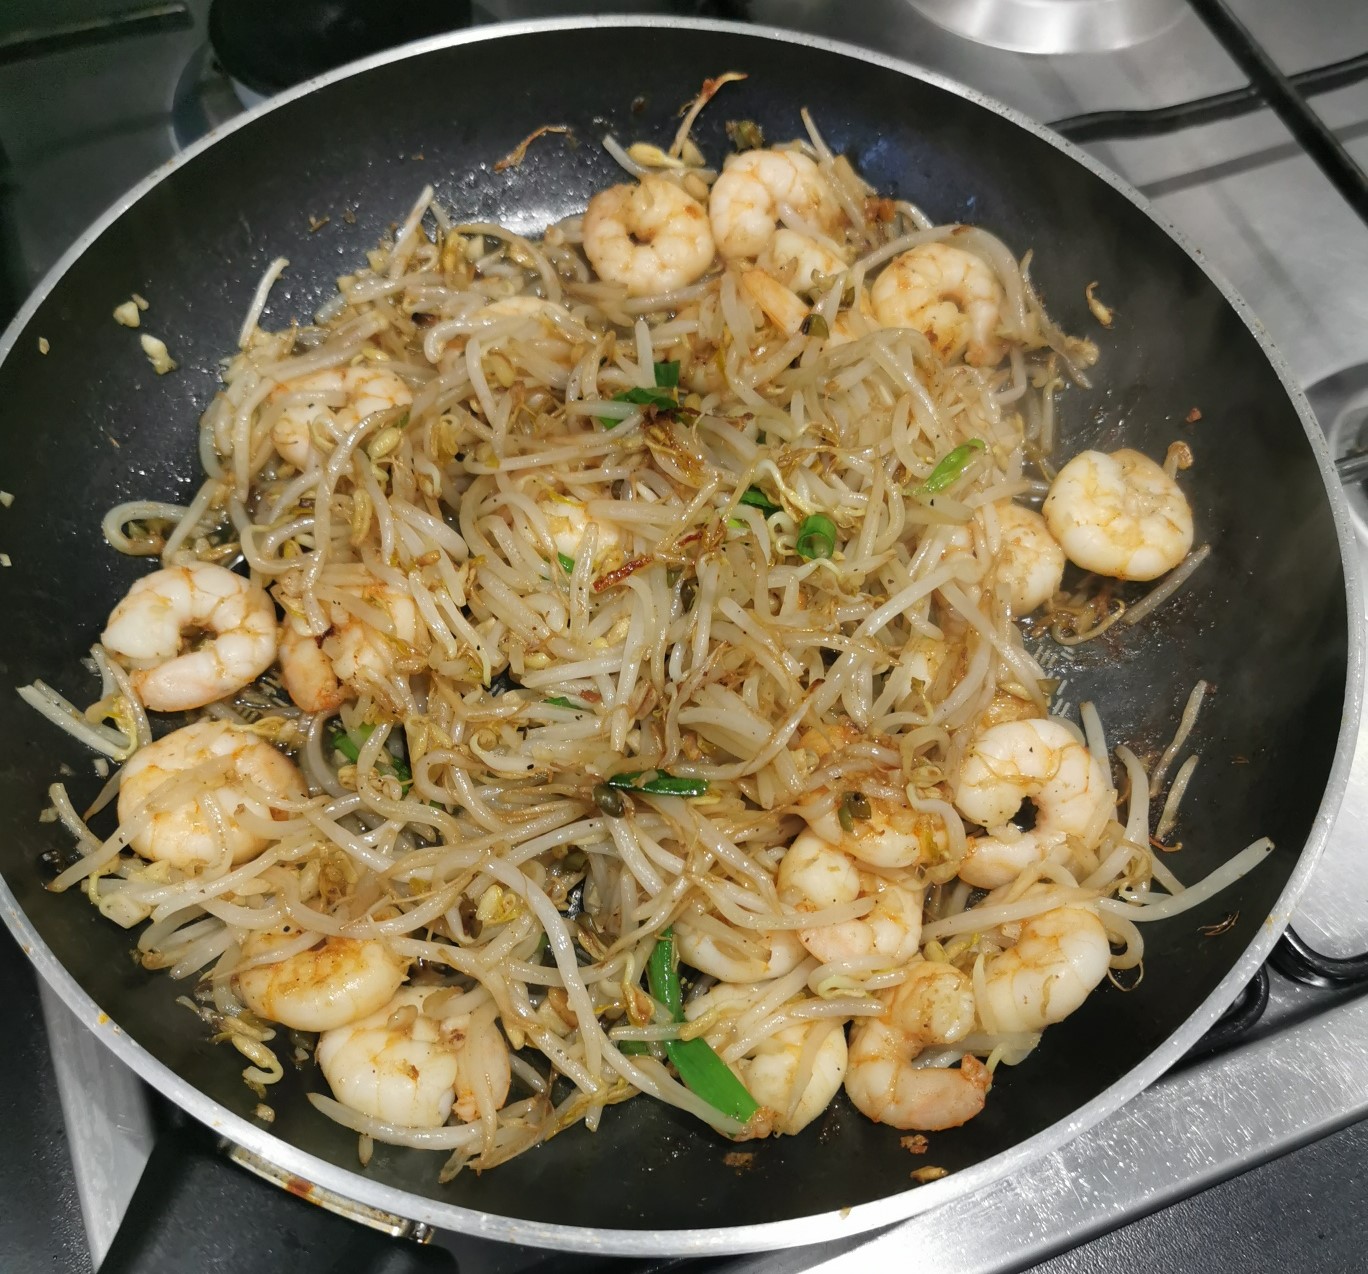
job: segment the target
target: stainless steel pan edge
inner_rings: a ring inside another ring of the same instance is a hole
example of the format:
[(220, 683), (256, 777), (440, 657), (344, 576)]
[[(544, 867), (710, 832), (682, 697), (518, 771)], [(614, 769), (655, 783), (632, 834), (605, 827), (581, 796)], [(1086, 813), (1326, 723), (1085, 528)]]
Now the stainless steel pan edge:
[(1207, 274), (1257, 341), (1294, 406), (1315, 457), (1331, 509), (1344, 571), (1349, 632), (1344, 708), (1328, 782), (1299, 861), (1268, 920), (1242, 957), (1185, 1023), (1127, 1075), (1070, 1116), (1006, 1152), (936, 1182), (857, 1207), (762, 1225), (653, 1231), (583, 1228), (502, 1217), (438, 1202), (379, 1184), (304, 1152), (223, 1108), (154, 1058), (107, 1016), (44, 944), (0, 877), (0, 913), (33, 964), (79, 1019), (143, 1079), (214, 1130), (280, 1168), (366, 1205), (442, 1228), (511, 1243), (607, 1255), (724, 1254), (830, 1241), (894, 1223), (974, 1192), (1066, 1143), (1123, 1105), (1175, 1063), (1217, 1019), (1266, 958), (1287, 923), (1323, 851), (1347, 785), (1362, 704), (1365, 656), (1364, 607), (1358, 552), (1346, 500), (1334, 472), (1330, 452), (1303, 393), (1248, 305), (1192, 245), (1133, 188), (1078, 148), (1004, 104), (916, 65), (843, 43), (774, 29), (717, 21), (662, 18), (606, 17), (516, 23), (441, 36), (377, 55), (311, 80), (230, 122), (162, 166), (108, 209), (55, 264), (0, 339), (0, 361), (4, 360), (47, 293), (104, 230), (166, 176), (237, 128), (316, 88), (408, 56), (446, 47), (537, 32), (603, 27), (679, 28), (766, 37), (781, 43), (804, 45), (915, 77), (990, 110), (1040, 138), (1106, 182), (1165, 231)]

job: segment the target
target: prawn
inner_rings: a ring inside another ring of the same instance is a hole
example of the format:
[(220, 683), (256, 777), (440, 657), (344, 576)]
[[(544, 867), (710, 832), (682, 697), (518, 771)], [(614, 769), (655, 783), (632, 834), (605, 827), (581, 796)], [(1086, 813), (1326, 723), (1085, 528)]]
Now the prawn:
[(1013, 615), (1027, 615), (1052, 598), (1060, 588), (1065, 562), (1065, 553), (1052, 534), (1044, 518), (1033, 510), (1006, 500), (993, 505), (998, 521), (1001, 541), (994, 567), (994, 576)]
[(776, 230), (759, 255), (757, 265), (787, 287), (799, 292), (810, 290), (819, 276), (828, 278), (842, 273), (848, 268), (846, 260), (812, 238), (785, 227)]
[(694, 282), (706, 272), (716, 253), (706, 208), (675, 183), (662, 177), (647, 175), (637, 185), (621, 184), (600, 192), (591, 199), (583, 219), (583, 248), (599, 278), (625, 287), (629, 295), (636, 296), (667, 292)]
[(830, 235), (840, 231), (844, 218), (840, 205), (817, 165), (801, 152), (759, 149), (729, 156), (711, 190), (708, 202), (708, 213), (717, 250), (726, 259), (757, 257), (767, 247), (784, 217), (789, 214), (819, 233)]
[(781, 898), (802, 911), (831, 907), (863, 897), (872, 897), (875, 906), (861, 918), (797, 931), (805, 950), (823, 963), (873, 956), (883, 959), (891, 969), (915, 957), (920, 947), (923, 890), (889, 876), (860, 870), (853, 858), (809, 829), (799, 834), (781, 860), (776, 879)]
[(557, 553), (574, 560), (580, 556), (591, 522), (595, 530), (595, 560), (600, 560), (621, 547), (623, 540), (622, 534), (616, 525), (599, 517), (591, 519), (585, 502), (548, 490), (536, 501), (538, 509), (545, 519), (546, 529)]
[(996, 366), (1007, 350), (997, 334), (1005, 301), (1004, 290), (985, 261), (972, 253), (939, 241), (919, 245), (896, 257), (876, 279), (871, 287), (871, 303), (878, 322), (882, 327), (904, 327), (922, 331), (941, 358), (948, 361), (961, 355), (972, 366)]
[[(763, 1039), (744, 1056), (730, 1065), (762, 1110), (749, 1124), (748, 1135), (796, 1134), (823, 1112), (840, 1089), (847, 1070), (848, 1049), (843, 1029), (829, 1018), (786, 1027)], [(693, 1021), (705, 1016), (715, 1017), (704, 1036), (716, 1051), (722, 1052), (733, 1036), (737, 1018), (763, 994), (764, 986), (723, 983), (692, 999), (686, 1006), (686, 1019)], [(799, 1086), (800, 1072), (806, 1069), (806, 1080)]]
[(490, 1015), (481, 1011), (436, 1017), (425, 1010), (432, 995), (443, 993), (442, 988), (402, 986), (385, 1005), (364, 1018), (321, 1033), (316, 1052), (319, 1067), (337, 1099), (352, 1109), (383, 1122), (411, 1127), (441, 1127), (454, 1112), (462, 1122), (474, 1122), (486, 1109), (497, 1110), (505, 1103), (512, 1078), (507, 1048)]
[(737, 932), (734, 941), (715, 934), (712, 927), (695, 926), (682, 918), (674, 923), (676, 941), (681, 960), (702, 972), (725, 982), (740, 983), (760, 982), (782, 976), (797, 967), (808, 955), (794, 931), (785, 930)]
[(922, 960), (909, 965), (905, 982), (878, 995), (885, 1008), (880, 1017), (860, 1020), (852, 1029), (845, 1089), (853, 1104), (870, 1119), (902, 1129), (941, 1130), (960, 1126), (981, 1112), (992, 1080), (988, 1069), (978, 1058), (966, 1053), (958, 1068), (915, 1065), (916, 1058), (929, 1046), (957, 1043), (972, 1031), (977, 1019), (972, 984), (967, 976), (952, 965)]
[(900, 869), (939, 858), (947, 848), (948, 840), (943, 819), (936, 815), (915, 811), (901, 801), (862, 797), (857, 793), (847, 793), (842, 804), (859, 806), (851, 815), (849, 830), (842, 825), (839, 806), (816, 816), (799, 809), (817, 836), (863, 864), (882, 869)]
[(280, 626), (279, 657), (282, 683), (294, 704), (307, 713), (327, 712), (367, 691), (388, 705), (393, 697), (386, 689), (386, 682), (395, 674), (397, 661), (417, 647), (420, 639), (420, 616), (411, 595), (376, 582), (360, 589), (359, 598), (366, 607), (374, 610), (390, 631), (366, 621), (339, 602), (331, 602), (326, 609), (332, 624), (322, 636), (312, 635), (300, 620), (289, 614)]
[[(185, 711), (201, 707), (237, 692), (266, 670), (277, 656), (275, 607), (260, 585), (221, 566), (208, 563), (163, 568), (137, 580), (111, 613), (101, 639), (106, 649), (131, 663), (130, 682), (146, 708), (155, 711)], [(208, 639), (191, 650), (183, 651), (187, 636), (208, 633)]]
[(1103, 923), (1091, 909), (1071, 905), (1050, 910), (1022, 922), (1016, 942), (1003, 952), (985, 958), (978, 1013), (981, 1024), (990, 1033), (1038, 1032), (1075, 1012), (1107, 973), (1112, 955)]
[(740, 276), (740, 284), (745, 293), (759, 308), (768, 320), (786, 335), (791, 336), (801, 328), (810, 311), (808, 305), (793, 291), (764, 270), (759, 268), (744, 270)]
[[(120, 823), (133, 819), (145, 802), (152, 801), (148, 820), (130, 839), (131, 848), (146, 859), (168, 862), (185, 870), (216, 860), (226, 852), (234, 864), (253, 858), (271, 842), (267, 835), (243, 825), (243, 814), (260, 823), (288, 817), (274, 802), (302, 802), (308, 794), (303, 776), (293, 762), (264, 739), (238, 726), (213, 720), (198, 722), (175, 731), (138, 750), (121, 771), (117, 808)], [(193, 793), (160, 795), (159, 789), (176, 781), (184, 772), (215, 763), (227, 773), (215, 773)]]
[[(347, 1025), (373, 1013), (389, 1002), (407, 975), (408, 961), (393, 953), (383, 942), (329, 935), (308, 948), (270, 963), (254, 964), (235, 974), (238, 992), (245, 1004), (258, 1016), (290, 1028), (307, 1031), (327, 1031)], [(283, 930), (250, 935), (242, 944), (242, 963), (247, 963), (281, 948), (299, 944), (300, 931), (286, 926)]]
[(325, 369), (282, 384), (269, 395), (268, 402), (277, 402), (288, 395), (291, 400), (283, 406), (272, 427), (272, 441), (280, 456), (302, 471), (307, 465), (311, 455), (321, 443), (329, 450), (369, 415), (411, 405), (413, 397), (411, 389), (399, 376), (382, 367), (364, 363), (356, 366)]
[(1182, 490), (1160, 465), (1136, 450), (1124, 449), (1109, 453), (1086, 450), (1073, 457), (1056, 476), (1042, 509), (1047, 525), (1069, 559), (1083, 569), (1116, 579), (1150, 581), (1177, 566), (1191, 549), (1194, 533), (1192, 511)]
[[(1096, 844), (1115, 809), (1116, 795), (1109, 774), (1065, 725), (1052, 719), (1035, 718), (994, 724), (979, 734), (963, 760), (953, 794), (954, 805), (967, 820), (985, 827), (986, 835), (969, 839), (966, 855), (960, 866), (959, 877), (973, 886), (992, 889), (1011, 882), (1024, 870), (1044, 860), (1051, 850), (1072, 837), (1090, 849)], [(1034, 822), (1025, 830), (1011, 825), (1028, 800), (1034, 805)]]

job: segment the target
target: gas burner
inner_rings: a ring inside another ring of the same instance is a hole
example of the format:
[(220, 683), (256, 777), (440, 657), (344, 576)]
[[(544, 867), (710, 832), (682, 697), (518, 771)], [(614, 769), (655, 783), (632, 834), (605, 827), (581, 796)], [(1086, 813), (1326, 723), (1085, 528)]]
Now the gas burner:
[(1355, 525), (1361, 539), (1368, 541), (1368, 484), (1358, 462), (1368, 451), (1368, 364), (1358, 364), (1327, 377), (1307, 389), (1308, 400), (1326, 436), (1330, 449), (1345, 480), (1345, 491)]
[(1184, 0), (906, 0), (915, 10), (945, 29), (984, 44), (1012, 51), (1039, 54), (1098, 52), (1127, 48), (1148, 41), (1172, 27), (1185, 12)]
[(184, 67), (173, 93), (170, 126), (173, 143), (177, 150), (182, 150), (212, 130), (241, 112), (245, 105), (236, 85), (222, 68), (210, 47), (205, 43), (194, 52)]

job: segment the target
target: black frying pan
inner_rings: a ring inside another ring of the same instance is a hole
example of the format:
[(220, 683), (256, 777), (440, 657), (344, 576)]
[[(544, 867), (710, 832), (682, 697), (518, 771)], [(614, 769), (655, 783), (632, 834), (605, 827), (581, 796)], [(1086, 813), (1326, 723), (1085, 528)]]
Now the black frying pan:
[[(1344, 783), (1360, 692), (1359, 600), (1341, 562), (1350, 533), (1320, 434), (1251, 318), (1114, 178), (1038, 127), (963, 90), (854, 49), (727, 26), (613, 20), (502, 29), (425, 44), (324, 78), (204, 143), (152, 178), (84, 238), (26, 306), (0, 347), (0, 407), (7, 420), (0, 484), (18, 498), (0, 517), (5, 612), (0, 649), (6, 691), (39, 675), (84, 702), (91, 685), (76, 669), (114, 601), (147, 564), (118, 557), (98, 534), (102, 511), (133, 494), (182, 500), (196, 484), (195, 427), (264, 265), (279, 253), (292, 262), (268, 309), (268, 325), (311, 312), (428, 181), (459, 214), (535, 231), (620, 177), (597, 137), (664, 139), (704, 78), (732, 68), (752, 73), (706, 110), (696, 136), (719, 159), (726, 119), (753, 118), (776, 140), (799, 134), (801, 105), (876, 188), (912, 198), (938, 220), (980, 222), (1034, 257), (1033, 273), (1055, 318), (1103, 347), (1093, 390), (1071, 390), (1063, 402), (1063, 451), (1128, 444), (1159, 458), (1174, 437), (1187, 439), (1197, 460), (1185, 483), (1213, 555), (1181, 597), (1145, 624), (1070, 652), (1060, 665), (1070, 701), (1096, 697), (1111, 735), (1143, 749), (1163, 743), (1199, 676), (1218, 688), (1195, 739), (1205, 760), (1186, 806), (1176, 870), (1192, 881), (1262, 834), (1278, 848), (1257, 871), (1208, 905), (1149, 928), (1145, 981), (1133, 992), (1099, 991), (1020, 1068), (1000, 1070), (985, 1113), (961, 1130), (935, 1135), (929, 1157), (911, 1161), (896, 1132), (859, 1118), (841, 1099), (803, 1135), (756, 1144), (749, 1172), (723, 1165), (731, 1146), (671, 1109), (644, 1099), (611, 1110), (596, 1136), (578, 1129), (488, 1174), (437, 1186), (435, 1157), (378, 1146), (367, 1172), (357, 1169), (355, 1137), (312, 1111), (302, 1094), (322, 1084), (312, 1069), (288, 1078), (271, 1099), (279, 1115), (269, 1132), (255, 1122), (236, 1053), (209, 1045), (202, 1026), (172, 1000), (186, 989), (129, 961), (129, 938), (77, 897), (47, 894), (39, 856), (64, 838), (37, 818), (60, 762), (72, 764), (77, 805), (97, 789), (87, 755), (12, 699), (0, 745), (5, 917), (46, 977), (124, 1059), (195, 1115), (290, 1171), (404, 1216), (518, 1241), (605, 1251), (734, 1250), (827, 1238), (904, 1217), (1022, 1166), (1112, 1110), (1174, 1062), (1214, 1020), (1267, 953), (1319, 851)], [(167, 339), (181, 370), (158, 378), (110, 310), (136, 289), (152, 301), (145, 328)], [(491, 164), (540, 123), (571, 123), (581, 145), (543, 138), (520, 168), (495, 174)], [(1083, 301), (1092, 279), (1118, 311), (1114, 329), (1098, 330)], [(909, 1169), (930, 1161), (952, 1174), (910, 1191)], [(1200, 928), (1238, 910), (1238, 920), (1217, 938)]]

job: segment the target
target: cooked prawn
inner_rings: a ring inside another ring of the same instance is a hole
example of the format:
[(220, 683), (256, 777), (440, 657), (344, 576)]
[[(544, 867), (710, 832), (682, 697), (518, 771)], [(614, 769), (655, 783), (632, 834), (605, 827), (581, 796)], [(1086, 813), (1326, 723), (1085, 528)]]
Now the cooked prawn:
[(364, 363), (354, 366), (321, 370), (282, 384), (272, 392), (267, 402), (277, 402), (288, 395), (291, 400), (283, 407), (272, 428), (272, 440), (279, 455), (302, 471), (317, 448), (330, 450), (362, 420), (378, 412), (410, 406), (413, 396), (408, 384), (392, 372), (375, 364)]
[(1030, 613), (1052, 598), (1059, 589), (1065, 564), (1065, 555), (1041, 514), (1005, 499), (993, 505), (998, 520), (1001, 542), (994, 566), (994, 577), (1002, 590), (1012, 614), (1019, 617)]
[(332, 626), (321, 636), (310, 635), (302, 619), (289, 614), (280, 627), (279, 658), (282, 684), (295, 704), (308, 713), (331, 711), (362, 693), (371, 693), (385, 705), (394, 706), (386, 683), (395, 673), (398, 660), (413, 654), (420, 639), (420, 616), (411, 595), (374, 582), (359, 589), (358, 600), (388, 625), (389, 632), (363, 619), (338, 601), (326, 607)]
[(939, 858), (946, 848), (947, 838), (943, 819), (936, 815), (915, 811), (903, 802), (876, 798), (865, 798), (869, 809), (868, 817), (854, 818), (849, 831), (842, 827), (838, 810), (831, 809), (815, 817), (800, 808), (813, 831), (824, 840), (860, 862), (877, 868), (898, 869)]
[(787, 335), (791, 336), (801, 328), (810, 311), (810, 307), (788, 287), (781, 283), (764, 270), (756, 268), (743, 271), (740, 276), (741, 287), (760, 309), (767, 319)]
[(406, 977), (408, 962), (379, 941), (326, 936), (309, 948), (273, 962), (240, 967), (281, 948), (299, 945), (300, 931), (287, 926), (282, 930), (251, 935), (243, 944), (236, 985), (243, 1002), (258, 1016), (296, 1030), (325, 1031), (345, 1026), (377, 1011), (391, 999)]
[(424, 1011), (429, 1000), (440, 988), (401, 987), (387, 1003), (368, 1016), (320, 1035), (316, 1053), (317, 1061), (336, 1098), (350, 1108), (384, 1122), (413, 1127), (440, 1127), (454, 1112), (464, 1123), (478, 1119), (486, 1106), (495, 1111), (505, 1103), (511, 1081), (508, 1050), (490, 1015), (482, 1012), (436, 1017)]
[(707, 207), (717, 251), (725, 258), (756, 258), (766, 247), (786, 215), (825, 235), (838, 233), (845, 218), (838, 201), (816, 164), (800, 152), (756, 149), (729, 156), (710, 193)]
[[(299, 768), (272, 745), (246, 729), (212, 719), (183, 727), (138, 750), (122, 769), (117, 806), (121, 824), (132, 818), (149, 798), (154, 799), (148, 822), (131, 838), (130, 845), (139, 855), (186, 869), (218, 860), (225, 852), (234, 864), (252, 858), (272, 842), (268, 836), (244, 826), (244, 815), (268, 822), (284, 815), (274, 801), (302, 801), (308, 792)], [(162, 795), (158, 791), (187, 771), (218, 762), (221, 767), (194, 793)]]
[(878, 1018), (860, 1020), (852, 1029), (845, 1088), (853, 1104), (870, 1119), (902, 1129), (939, 1130), (960, 1126), (981, 1112), (992, 1080), (987, 1068), (978, 1058), (965, 1054), (958, 1069), (915, 1065), (916, 1058), (931, 1045), (954, 1043), (968, 1035), (977, 1021), (972, 986), (967, 976), (950, 965), (918, 960), (909, 967), (906, 982), (879, 995), (886, 1009)]
[(1160, 465), (1136, 450), (1124, 449), (1109, 453), (1086, 450), (1073, 457), (1058, 473), (1042, 508), (1047, 525), (1069, 559), (1083, 569), (1119, 579), (1149, 581), (1176, 567), (1191, 549), (1194, 533), (1192, 511), (1181, 489)]
[(799, 292), (810, 290), (819, 276), (828, 278), (845, 272), (848, 264), (845, 259), (810, 237), (785, 227), (779, 227), (759, 255), (757, 265), (787, 287)]
[(548, 531), (557, 553), (576, 561), (581, 554), (591, 522), (594, 526), (595, 560), (599, 561), (621, 546), (623, 538), (621, 531), (614, 523), (598, 517), (591, 519), (585, 503), (553, 491), (545, 491), (537, 501), (537, 507), (544, 517)]
[[(787, 1027), (767, 1037), (731, 1067), (762, 1110), (749, 1124), (749, 1135), (797, 1134), (825, 1110), (840, 1088), (847, 1069), (847, 1046), (844, 1031), (837, 1022), (827, 1019)], [(706, 1014), (718, 1013), (703, 1037), (719, 1052), (730, 1042), (736, 1019), (763, 994), (763, 986), (722, 983), (689, 1001), (685, 1014), (691, 1022)], [(806, 1052), (809, 1056), (806, 1082), (798, 1089), (799, 1073)]]
[(697, 969), (724, 982), (740, 983), (765, 981), (787, 974), (806, 958), (807, 953), (795, 933), (787, 930), (737, 932), (735, 939), (731, 941), (714, 933), (711, 928), (696, 927), (687, 920), (677, 920), (674, 926), (677, 946), (682, 960)]
[(830, 327), (829, 345), (836, 346), (852, 342), (878, 329), (879, 324), (870, 301), (868, 290), (861, 288), (851, 305), (839, 311)]
[(648, 175), (635, 185), (621, 184), (600, 192), (591, 199), (583, 220), (583, 247), (597, 275), (605, 281), (623, 285), (631, 296), (665, 292), (693, 283), (706, 272), (716, 253), (706, 209), (680, 186), (666, 178)]
[(965, 362), (975, 366), (995, 366), (1003, 357), (1007, 349), (997, 334), (1005, 301), (1003, 289), (987, 263), (971, 252), (940, 242), (921, 244), (895, 258), (876, 278), (871, 288), (871, 303), (878, 321), (884, 327), (908, 327), (922, 332), (941, 357), (948, 361), (962, 354)]
[[(1095, 847), (1109, 819), (1114, 816), (1116, 795), (1109, 774), (1067, 727), (1055, 720), (1039, 718), (998, 723), (980, 733), (962, 763), (954, 789), (953, 802), (966, 819), (985, 828), (986, 835), (970, 839), (959, 877), (972, 885), (991, 889), (1008, 883), (1070, 837), (1088, 848)], [(1028, 799), (1034, 806), (1034, 823), (1026, 831), (1010, 825)]]
[(824, 963), (873, 956), (886, 961), (889, 968), (898, 967), (916, 955), (920, 944), (923, 890), (889, 875), (860, 870), (856, 860), (809, 829), (798, 835), (780, 863), (776, 880), (781, 899), (802, 910), (817, 910), (852, 901), (862, 896), (874, 899), (874, 907), (860, 918), (797, 931), (800, 940), (808, 952)]
[[(199, 563), (160, 569), (136, 581), (111, 614), (101, 639), (107, 649), (131, 663), (130, 681), (145, 706), (154, 711), (185, 711), (201, 707), (237, 692), (268, 668), (277, 654), (275, 609), (267, 593), (256, 583), (216, 564)], [(194, 649), (182, 652), (188, 636), (205, 634), (209, 637)]]
[(982, 1026), (991, 1033), (1038, 1032), (1075, 1012), (1106, 974), (1111, 956), (1106, 930), (1092, 909), (1065, 905), (1023, 921), (1018, 939), (1010, 948), (985, 960), (983, 972), (983, 995), (977, 1007)]

